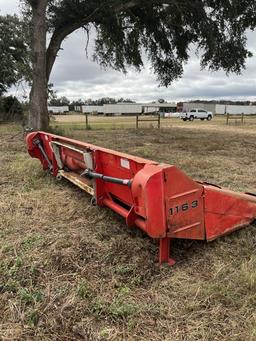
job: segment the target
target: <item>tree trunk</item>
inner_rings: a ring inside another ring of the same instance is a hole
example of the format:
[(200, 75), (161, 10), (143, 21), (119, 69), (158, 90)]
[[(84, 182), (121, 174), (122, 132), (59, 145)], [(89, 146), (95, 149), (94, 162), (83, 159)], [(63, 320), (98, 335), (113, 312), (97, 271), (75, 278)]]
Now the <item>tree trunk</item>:
[[(65, 37), (81, 27), (85, 26), (97, 15), (100, 8), (94, 8), (89, 15), (71, 24), (60, 29), (56, 29), (52, 36), (47, 51), (46, 48), (46, 9), (48, 0), (28, 0), (28, 1), (32, 8), (32, 67), (33, 71), (32, 86), (30, 94), (30, 108), (29, 112), (28, 125), (35, 130), (47, 130), (49, 126), (49, 119), (47, 107), (48, 87), (48, 80), (58, 52)], [(138, 0), (132, 0), (113, 9), (117, 12), (133, 7), (137, 4)]]
[(48, 88), (47, 84), (46, 69), (46, 14), (47, 0), (39, 0), (30, 2), (32, 7), (32, 55), (33, 81), (31, 90), (30, 95), (30, 107), (28, 121), (28, 125), (35, 130), (47, 130), (49, 125), (49, 120), (47, 106)]

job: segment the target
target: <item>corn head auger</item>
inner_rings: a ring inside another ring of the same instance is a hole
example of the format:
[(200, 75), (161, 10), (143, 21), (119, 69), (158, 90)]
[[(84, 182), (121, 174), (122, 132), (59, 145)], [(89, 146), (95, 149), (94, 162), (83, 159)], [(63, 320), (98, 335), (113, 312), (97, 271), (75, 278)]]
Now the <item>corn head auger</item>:
[(44, 169), (50, 171), (52, 175), (60, 179), (65, 178), (90, 194), (97, 205), (106, 206), (125, 218), (127, 227), (137, 226), (153, 238), (159, 239), (159, 263), (167, 263), (172, 266), (175, 262), (170, 256), (170, 240), (176, 238), (210, 241), (218, 237), (250, 224), (256, 217), (256, 195), (249, 193), (237, 193), (209, 183), (194, 181), (175, 166), (159, 163), (67, 138), (43, 132), (32, 132), (27, 135), (26, 140), (28, 151), (31, 156), (40, 160)]

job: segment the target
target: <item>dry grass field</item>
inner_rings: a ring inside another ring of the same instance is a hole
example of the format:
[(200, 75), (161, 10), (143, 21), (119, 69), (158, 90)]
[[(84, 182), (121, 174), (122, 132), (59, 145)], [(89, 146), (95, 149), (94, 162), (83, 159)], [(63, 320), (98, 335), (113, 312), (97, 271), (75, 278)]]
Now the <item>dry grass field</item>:
[[(245, 116), (245, 125), (241, 125), (241, 120), (230, 120), (231, 123), (226, 127), (226, 117), (215, 116), (213, 120), (209, 122), (197, 120), (193, 122), (184, 122), (178, 118), (169, 118), (161, 119), (161, 128), (179, 127), (193, 129), (197, 129), (216, 130), (240, 132), (241, 130), (244, 134), (246, 131), (253, 132), (256, 128), (256, 117)], [(136, 126), (136, 120), (135, 116), (115, 116), (111, 117), (99, 116), (92, 116), (88, 115), (89, 128), (96, 130), (109, 130), (135, 128)], [(77, 130), (85, 130), (85, 115), (79, 114), (74, 114), (72, 115), (55, 115), (51, 117), (51, 125), (59, 127), (64, 131), (72, 134), (72, 131)], [(152, 122), (140, 122), (139, 125), (142, 128), (152, 128), (157, 127), (157, 122)], [(156, 119), (156, 116), (142, 116), (143, 119)]]
[[(89, 196), (68, 182), (58, 182), (42, 170), (38, 160), (31, 159), (26, 152), (23, 133), (18, 126), (1, 124), (0, 130), (0, 340), (67, 340), (188, 341), (201, 340), (256, 341), (256, 230), (254, 225), (210, 243), (178, 240), (173, 243), (173, 254), (178, 263), (173, 267), (157, 266), (157, 244), (137, 229), (127, 229), (124, 220), (108, 209), (91, 206)], [(67, 135), (96, 144), (163, 162), (177, 165), (194, 178), (211, 182), (237, 190), (256, 192), (256, 119), (249, 121), (243, 126), (233, 124), (227, 127), (223, 119), (217, 118), (210, 122), (183, 122), (177, 119), (163, 119), (163, 129), (145, 128), (137, 130), (131, 128), (134, 118), (104, 118), (89, 122), (92, 130), (83, 130), (83, 121), (59, 122), (60, 117), (51, 123)]]

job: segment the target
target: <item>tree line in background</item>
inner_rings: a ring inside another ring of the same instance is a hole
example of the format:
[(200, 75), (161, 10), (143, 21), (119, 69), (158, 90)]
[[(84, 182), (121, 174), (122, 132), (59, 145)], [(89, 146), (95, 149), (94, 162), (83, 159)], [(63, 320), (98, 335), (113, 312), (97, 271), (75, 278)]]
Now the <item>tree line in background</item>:
[(80, 99), (71, 101), (66, 97), (65, 96), (59, 97), (55, 96), (57, 97), (52, 98), (48, 101), (48, 105), (51, 106), (68, 106), (66, 105), (72, 106), (91, 105), (99, 105), (108, 104), (127, 103), (134, 103), (136, 102), (129, 99), (127, 99), (121, 98), (117, 99), (109, 97), (105, 97), (94, 100), (92, 99), (86, 99), (84, 100)]
[(31, 87), (28, 123), (33, 129), (48, 129), (49, 121), (47, 109), (47, 101), (49, 93), (49, 88), (48, 84), (53, 66), (64, 39), (80, 27), (86, 31), (88, 39), (93, 35), (94, 43), (93, 59), (105, 68), (109, 67), (124, 72), (131, 66), (140, 71), (144, 64), (144, 54), (160, 85), (167, 86), (182, 76), (184, 64), (188, 61), (191, 43), (195, 46), (200, 54), (201, 66), (214, 71), (222, 69), (228, 73), (232, 72), (239, 73), (245, 68), (246, 59), (252, 56), (246, 45), (247, 41), (246, 34), (247, 29), (253, 30), (256, 25), (256, 4), (255, 0), (240, 1), (236, 0), (214, 1), (210, 0), (139, 0), (21, 0), (23, 7), (23, 15), (21, 19), (15, 16), (0, 16), (0, 57), (1, 61), (0, 80), (0, 94), (5, 92), (12, 85), (24, 79), (28, 81)]

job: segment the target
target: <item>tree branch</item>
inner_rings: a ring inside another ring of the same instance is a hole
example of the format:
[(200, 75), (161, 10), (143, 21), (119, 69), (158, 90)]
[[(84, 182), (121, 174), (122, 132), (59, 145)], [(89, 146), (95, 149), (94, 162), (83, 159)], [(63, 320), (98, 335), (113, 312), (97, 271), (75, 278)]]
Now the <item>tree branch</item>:
[(63, 27), (55, 30), (51, 38), (49, 45), (47, 49), (46, 56), (47, 63), (46, 70), (46, 74), (47, 80), (49, 80), (50, 74), (58, 52), (60, 49), (62, 41), (70, 34), (78, 29), (83, 26), (86, 26), (93, 18), (96, 14), (101, 8), (102, 7), (97, 7), (91, 14), (80, 20), (68, 26)]
[[(49, 45), (47, 49), (46, 58), (47, 62), (46, 71), (46, 76), (48, 81), (57, 55), (57, 54), (60, 49), (62, 41), (69, 35), (73, 32), (80, 28), (89, 24), (95, 17), (98, 13), (104, 6), (104, 5), (98, 7), (89, 15), (79, 21), (64, 27), (59, 28), (55, 29), (50, 41)], [(124, 4), (118, 6), (113, 9), (116, 13), (130, 9), (134, 7), (141, 2), (138, 0), (132, 0)]]
[(115, 12), (119, 13), (120, 12), (124, 10), (126, 10), (134, 7), (140, 3), (140, 1), (138, 0), (132, 0), (124, 4), (118, 6), (114, 8)]

